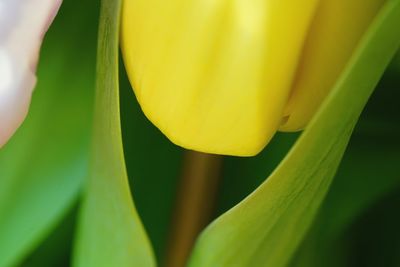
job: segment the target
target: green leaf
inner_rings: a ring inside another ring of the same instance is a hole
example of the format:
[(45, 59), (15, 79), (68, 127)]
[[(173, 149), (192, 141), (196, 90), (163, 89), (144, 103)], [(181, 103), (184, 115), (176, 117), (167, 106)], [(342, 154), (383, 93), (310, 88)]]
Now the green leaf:
[[(355, 240), (351, 234), (353, 230), (360, 231), (352, 226), (360, 216), (386, 196), (399, 189), (400, 181), (398, 161), (400, 163), (400, 131), (397, 124), (400, 118), (398, 101), (400, 94), (397, 88), (400, 83), (400, 78), (394, 68), (396, 59), (392, 59), (392, 66), (386, 72), (368, 104), (357, 126), (329, 192), (320, 210), (318, 215), (305, 239), (289, 265), (298, 267), (302, 266), (311, 267), (328, 266), (345, 266), (345, 263), (339, 264), (338, 260), (353, 262), (356, 256), (349, 246)], [(379, 248), (387, 254), (393, 246), (390, 242), (384, 241), (380, 238), (374, 242), (371, 232), (367, 231), (363, 234), (371, 239), (368, 243), (371, 247), (374, 243), (379, 244)], [(376, 235), (383, 234), (388, 228), (376, 228), (374, 232)], [(372, 255), (366, 254), (363, 259), (371, 258)], [(396, 215), (388, 211), (394, 219)], [(374, 253), (376, 257), (378, 253)]]
[[(306, 237), (299, 248), (291, 262), (291, 267), (348, 266), (337, 262), (338, 260), (347, 261), (356, 257), (348, 247), (354, 240), (350, 235), (349, 227), (367, 210), (385, 196), (399, 188), (400, 180), (398, 173), (398, 168), (400, 145), (400, 141), (387, 142), (388, 136), (377, 138), (365, 138), (365, 140), (355, 139), (347, 151), (325, 201), (318, 215)], [(370, 244), (376, 243), (381, 247), (391, 246), (380, 239), (375, 242), (371, 237)], [(384, 228), (377, 228), (373, 233), (378, 234), (383, 232)], [(365, 236), (372, 236), (370, 232), (366, 231)], [(366, 153), (365, 147), (374, 153)], [(393, 212), (388, 212), (394, 216)]]
[(90, 267), (131, 266), (155, 266), (155, 260), (148, 240), (132, 201), (124, 159), (121, 132), (119, 98), (118, 71), (118, 43), (121, 0), (103, 0), (101, 7), (99, 33), (96, 100), (93, 143), (91, 154), (91, 164), (87, 188), (81, 214), (80, 226), (75, 251), (74, 266)]
[(24, 261), (19, 267), (50, 267), (54, 266), (61, 267), (70, 267), (71, 258), (76, 221), (77, 211), (77, 203), (74, 203), (73, 207), (69, 213), (63, 218), (61, 223), (52, 232)]
[[(83, 1), (77, 0), (64, 3), (44, 42), (38, 70), (38, 84), (33, 95), (32, 104), (28, 117), (17, 133), (5, 147), (0, 150), (0, 267), (18, 265), (56, 226), (76, 201), (87, 171), (88, 150), (95, 71), (95, 54), (92, 49), (96, 44), (96, 16), (88, 15), (88, 10), (93, 10), (93, 1)], [(78, 43), (83, 35), (85, 39), (85, 43)]]
[(123, 66), (121, 66), (120, 77), (120, 89), (122, 136), (124, 145), (124, 153), (130, 182), (135, 185), (132, 189), (132, 194), (134, 198), (136, 207), (153, 245), (153, 248), (159, 262), (161, 262), (166, 250), (168, 234), (170, 227), (176, 195), (176, 189), (181, 176), (183, 149), (175, 145), (166, 138), (145, 116), (140, 107), (134, 94)]
[(368, 32), (336, 86), (315, 117), (289, 153), (274, 172), (262, 185), (243, 201), (212, 223), (201, 235), (195, 247), (189, 266), (195, 267), (208, 266), (268, 266), (279, 267), (287, 264), (309, 228), (333, 178), (354, 127), (361, 112), (383, 72), (400, 44), (400, 1), (394, 0), (387, 2)]

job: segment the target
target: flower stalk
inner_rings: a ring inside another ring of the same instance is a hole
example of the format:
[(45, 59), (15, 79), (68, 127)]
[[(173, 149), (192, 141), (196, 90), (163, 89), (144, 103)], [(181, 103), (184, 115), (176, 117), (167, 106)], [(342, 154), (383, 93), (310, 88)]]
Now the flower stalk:
[(222, 157), (220, 156), (191, 151), (186, 151), (184, 158), (184, 163), (174, 211), (167, 248), (164, 267), (184, 267), (197, 236), (210, 221), (213, 215), (220, 177)]

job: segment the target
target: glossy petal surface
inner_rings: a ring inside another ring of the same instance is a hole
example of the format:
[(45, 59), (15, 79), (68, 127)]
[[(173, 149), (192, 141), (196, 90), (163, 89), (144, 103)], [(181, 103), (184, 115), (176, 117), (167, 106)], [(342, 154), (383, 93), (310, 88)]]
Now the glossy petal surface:
[(314, 0), (297, 1), (279, 0), (243, 0), (227, 1), (200, 0), (186, 1), (137, 0), (124, 2), (123, 12), (122, 39), (123, 53), (128, 74), (139, 102), (146, 116), (173, 142), (186, 148), (211, 153), (247, 156), (256, 154), (265, 146), (280, 125), (284, 107), (289, 95), (293, 78), (299, 59), (308, 28), (318, 1)]

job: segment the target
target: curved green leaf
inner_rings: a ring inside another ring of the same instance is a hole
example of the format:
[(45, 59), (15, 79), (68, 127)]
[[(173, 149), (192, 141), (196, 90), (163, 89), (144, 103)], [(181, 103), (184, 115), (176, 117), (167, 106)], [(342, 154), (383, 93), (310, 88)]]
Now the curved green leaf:
[(315, 117), (283, 161), (267, 180), (255, 191), (243, 201), (212, 223), (201, 235), (195, 247), (189, 266), (195, 267), (210, 266), (218, 267), (227, 266), (268, 266), (279, 267), (287, 264), (311, 224), (332, 180), (348, 142), (351, 133), (363, 108), (387, 65), (399, 46), (400, 38), (400, 1), (392, 0), (387, 3), (371, 27), (336, 86)]
[[(345, 266), (345, 264), (339, 264), (337, 260), (353, 262), (361, 248), (356, 251), (349, 245), (354, 242), (354, 236), (351, 235), (359, 218), (384, 198), (399, 189), (400, 181), (398, 161), (400, 163), (400, 130), (397, 124), (400, 118), (400, 108), (398, 104), (400, 93), (397, 89), (400, 82), (399, 72), (395, 68), (397, 58), (394, 58), (374, 93), (358, 123), (349, 145), (327, 196), (310, 230), (292, 260), (290, 266), (297, 267), (304, 266), (308, 267), (317, 266), (337, 266)], [(379, 246), (385, 253), (366, 254), (365, 260), (377, 255), (386, 255), (394, 245), (379, 238)], [(375, 229), (374, 234), (383, 234), (388, 231), (387, 227), (383, 229)], [(365, 231), (365, 235), (372, 240), (368, 243), (373, 246), (372, 238), (369, 232)], [(394, 220), (397, 215), (391, 213)]]
[(103, 0), (101, 5), (97, 73), (97, 90), (95, 104), (95, 119), (90, 171), (84, 202), (81, 214), (80, 227), (76, 244), (74, 266), (90, 267), (131, 266), (137, 266), (146, 267), (155, 265), (154, 257), (148, 240), (132, 201), (124, 159), (121, 132), (119, 98), (118, 71), (118, 43), (121, 0)]
[(132, 190), (137, 210), (146, 229), (158, 261), (161, 261), (166, 250), (168, 233), (174, 206), (177, 186), (179, 181), (182, 165), (183, 149), (173, 144), (145, 117), (135, 96), (126, 74), (125, 70), (121, 66), (120, 77), (120, 89), (122, 136), (124, 145), (124, 152), (127, 169), (130, 182), (134, 183)]
[[(33, 96), (30, 112), (25, 122), (8, 144), (0, 150), (0, 267), (16, 266), (53, 230), (76, 201), (87, 171), (88, 154), (95, 72), (95, 53), (93, 49), (96, 44), (96, 15), (88, 15), (88, 11), (93, 9), (93, 0), (76, 0), (74, 1), (65, 1), (44, 42), (38, 70), (38, 83)], [(82, 36), (86, 37), (84, 43), (78, 43)]]

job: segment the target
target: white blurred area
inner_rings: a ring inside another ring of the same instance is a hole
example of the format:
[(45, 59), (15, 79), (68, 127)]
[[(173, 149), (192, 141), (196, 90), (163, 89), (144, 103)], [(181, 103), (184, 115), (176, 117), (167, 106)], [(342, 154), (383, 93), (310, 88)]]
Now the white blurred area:
[(40, 48), (43, 37), (59, 8), (62, 0), (0, 0), (0, 148), (6, 143), (22, 123), (26, 116), (29, 106), (32, 93), (36, 83), (36, 66), (38, 61)]

